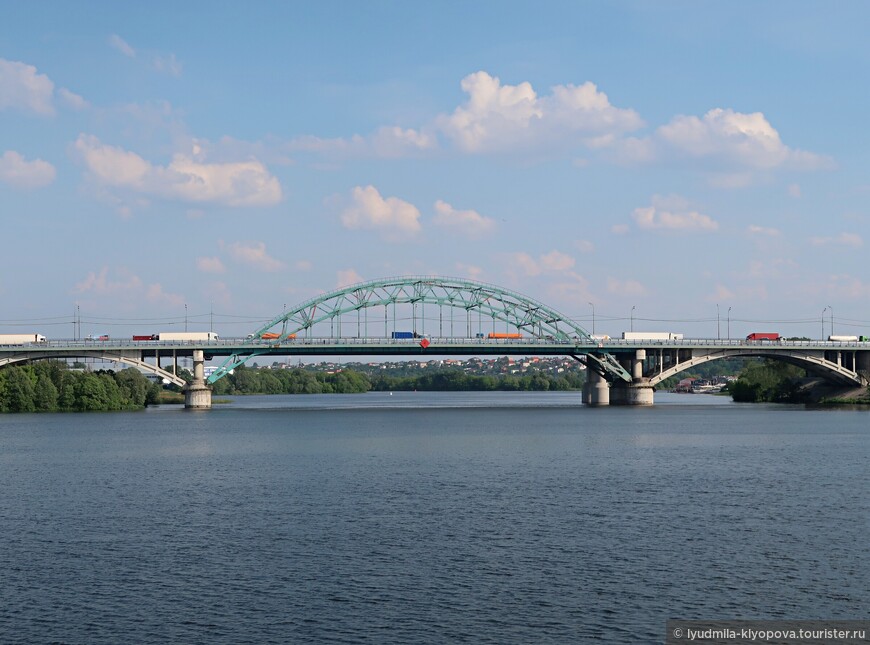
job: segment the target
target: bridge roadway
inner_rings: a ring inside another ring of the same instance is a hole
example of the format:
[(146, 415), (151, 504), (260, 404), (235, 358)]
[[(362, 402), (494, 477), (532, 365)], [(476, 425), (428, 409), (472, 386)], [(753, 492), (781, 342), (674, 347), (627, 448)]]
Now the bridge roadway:
[(558, 340), (530, 337), (518, 339), (448, 338), (427, 337), (423, 339), (302, 337), (280, 341), (234, 338), (206, 341), (138, 341), (114, 339), (105, 341), (59, 340), (23, 345), (0, 345), (0, 367), (18, 362), (46, 359), (90, 358), (127, 364), (157, 374), (180, 385), (186, 385), (175, 373), (179, 358), (193, 359), (195, 387), (190, 407), (210, 407), (210, 392), (203, 374), (204, 361), (225, 357), (224, 365), (208, 378), (209, 384), (226, 375), (233, 365), (258, 356), (335, 356), (346, 357), (383, 356), (425, 359), (443, 356), (572, 356), (587, 366), (589, 376), (583, 398), (588, 405), (626, 404), (631, 405), (651, 405), (655, 387), (664, 379), (711, 360), (744, 356), (768, 357), (792, 363), (836, 383), (847, 386), (866, 386), (870, 380), (870, 342), (792, 341), (762, 341), (706, 339), (660, 340), (579, 339)]

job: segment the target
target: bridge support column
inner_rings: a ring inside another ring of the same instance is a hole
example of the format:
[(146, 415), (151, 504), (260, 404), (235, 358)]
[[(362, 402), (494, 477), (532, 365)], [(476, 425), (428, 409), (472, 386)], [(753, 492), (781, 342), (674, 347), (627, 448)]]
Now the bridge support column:
[(648, 379), (640, 382), (627, 383), (623, 382), (616, 382), (611, 390), (611, 405), (617, 405), (650, 406), (654, 404), (654, 388), (648, 383)]
[(194, 350), (193, 355), (193, 381), (185, 386), (184, 390), (185, 398), (185, 409), (211, 409), (211, 390), (205, 382), (204, 375), (204, 354), (202, 350)]
[(610, 402), (610, 385), (599, 373), (592, 369), (586, 369), (586, 375), (587, 379), (583, 391), (583, 403), (588, 406), (592, 407), (607, 406)]
[(626, 361), (626, 368), (630, 368), (633, 379), (631, 383), (621, 382), (615, 382), (611, 392), (611, 404), (616, 405), (626, 405), (649, 406), (654, 404), (654, 389), (649, 383), (649, 379), (643, 377), (643, 365), (646, 358), (646, 353), (645, 349), (638, 349), (632, 361)]

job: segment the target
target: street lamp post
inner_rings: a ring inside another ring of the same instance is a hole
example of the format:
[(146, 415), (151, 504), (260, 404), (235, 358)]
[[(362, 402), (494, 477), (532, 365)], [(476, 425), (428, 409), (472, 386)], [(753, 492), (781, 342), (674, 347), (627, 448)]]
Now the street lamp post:
[(831, 326), (831, 336), (835, 335), (834, 334), (834, 319), (833, 308), (829, 304), (828, 309), (830, 310)]
[(188, 330), (188, 307), (186, 302), (185, 304), (185, 332), (189, 331)]
[(630, 331), (633, 332), (633, 316), (636, 306), (632, 306), (630, 318)]
[(595, 308), (593, 303), (589, 302), (588, 304), (592, 307), (592, 335), (595, 335)]
[(733, 307), (729, 306), (727, 314), (727, 335), (729, 341), (730, 339), (730, 312), (732, 308)]
[(827, 307), (825, 307), (822, 312), (821, 315), (821, 340), (824, 340), (824, 315), (827, 310)]
[(716, 304), (717, 314), (717, 340), (721, 340), (720, 325), (720, 309), (718, 303)]

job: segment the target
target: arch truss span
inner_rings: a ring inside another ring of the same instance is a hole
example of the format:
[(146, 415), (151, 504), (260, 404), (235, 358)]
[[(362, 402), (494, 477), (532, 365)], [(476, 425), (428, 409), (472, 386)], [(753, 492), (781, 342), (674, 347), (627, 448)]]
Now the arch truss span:
[[(529, 336), (567, 342), (572, 339), (588, 342), (591, 338), (585, 329), (550, 307), (529, 297), (498, 286), (466, 279), (430, 276), (404, 276), (361, 282), (311, 299), (283, 313), (254, 332), (250, 338), (251, 351), (230, 356), (209, 378), (209, 382), (214, 382), (256, 354), (256, 347), (268, 342), (278, 344), (301, 336), (310, 337), (315, 326), (329, 325), (330, 336), (338, 338), (389, 337), (399, 325), (415, 334), (433, 333), (441, 337), (472, 336), (471, 328), (478, 328), (481, 320), (491, 321), (492, 326)], [(406, 311), (398, 320), (395, 311), (402, 305)]]
[(726, 349), (692, 349), (689, 355), (664, 369), (659, 369), (663, 363), (655, 358), (653, 350), (648, 350), (648, 354), (653, 355), (652, 363), (647, 372), (650, 384), (654, 386), (666, 379), (679, 373), (710, 361), (738, 357), (759, 357), (782, 361), (807, 370), (832, 382), (848, 386), (868, 386), (868, 378), (859, 371), (854, 370), (845, 365), (826, 359), (824, 351), (802, 350), (788, 350), (780, 349), (767, 351), (763, 348), (728, 348)]
[(131, 354), (101, 350), (89, 351), (83, 350), (75, 351), (54, 351), (47, 353), (43, 351), (25, 352), (0, 357), (0, 368), (16, 363), (43, 360), (78, 358), (90, 358), (124, 364), (156, 375), (172, 383), (183, 387), (187, 383), (183, 379), (171, 372), (144, 361), (136, 354)]

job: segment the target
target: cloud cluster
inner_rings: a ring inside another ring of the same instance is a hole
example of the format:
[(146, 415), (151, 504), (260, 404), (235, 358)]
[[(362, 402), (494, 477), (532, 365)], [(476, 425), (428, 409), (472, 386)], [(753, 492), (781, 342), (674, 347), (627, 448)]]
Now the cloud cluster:
[(34, 66), (19, 62), (0, 59), (0, 110), (8, 108), (16, 109), (26, 113), (32, 113), (44, 116), (51, 116), (55, 114), (55, 110), (53, 102), (54, 84), (45, 74), (39, 74)]
[(374, 229), (382, 233), (387, 240), (398, 241), (412, 236), (420, 231), (420, 211), (412, 204), (395, 197), (384, 198), (374, 186), (369, 185), (365, 187), (356, 186), (352, 192), (352, 204), (341, 213), (341, 222), (347, 229)]
[(180, 295), (166, 292), (160, 283), (146, 284), (140, 277), (124, 269), (119, 269), (114, 277), (110, 277), (108, 267), (104, 266), (98, 271), (89, 273), (86, 278), (75, 285), (72, 290), (73, 295), (87, 295), (110, 298), (114, 302), (122, 301), (126, 303), (133, 303), (140, 304), (142, 300), (156, 304), (164, 304), (177, 307), (184, 303), (184, 298)]
[[(421, 212), (415, 205), (397, 197), (383, 197), (375, 186), (369, 185), (365, 187), (358, 186), (353, 189), (350, 202), (341, 212), (340, 221), (345, 228), (353, 230), (363, 229), (376, 231), (386, 240), (392, 242), (401, 242), (412, 238), (422, 231)], [(443, 200), (437, 200), (434, 206), (435, 214), (430, 221), (436, 226), (456, 236), (471, 239), (478, 239), (493, 232), (496, 226), (494, 220), (473, 210), (459, 210)]]
[(708, 216), (690, 209), (685, 200), (676, 196), (666, 197), (654, 196), (652, 206), (636, 208), (632, 213), (632, 217), (638, 227), (645, 230), (660, 229), (674, 231), (716, 231), (719, 227), (718, 223)]
[(456, 210), (449, 204), (439, 199), (435, 204), (436, 215), (433, 219), (433, 223), (454, 233), (472, 238), (479, 238), (495, 230), (495, 222), (492, 218), (486, 217), (473, 210)]
[(256, 160), (222, 163), (206, 163), (184, 154), (176, 154), (167, 166), (154, 165), (135, 153), (104, 144), (94, 136), (81, 134), (73, 146), (94, 181), (104, 186), (128, 190), (143, 195), (194, 203), (213, 203), (231, 206), (264, 206), (276, 204), (282, 199), (281, 185), (262, 163)]
[(603, 146), (614, 137), (643, 127), (643, 121), (634, 110), (614, 107), (609, 100), (591, 81), (579, 86), (561, 85), (552, 88), (551, 95), (539, 96), (528, 82), (512, 85), (502, 84), (500, 80), (484, 71), (479, 71), (465, 77), (460, 84), (469, 97), (466, 103), (456, 108), (452, 114), (437, 118), (438, 126), (458, 148), (466, 152), (498, 152), (537, 147), (543, 144), (564, 144), (566, 139), (591, 147)]
[(826, 157), (788, 147), (781, 140), (779, 134), (760, 111), (749, 114), (736, 112), (730, 109), (717, 108), (708, 111), (703, 117), (691, 116), (676, 116), (669, 124), (659, 127), (656, 132), (656, 138), (662, 145), (681, 155), (693, 158), (704, 158), (715, 159), (734, 166), (754, 169), (767, 170), (780, 167), (801, 170), (811, 170), (830, 167), (832, 161)]
[(17, 151), (6, 151), (0, 158), (0, 181), (19, 188), (35, 188), (47, 185), (54, 181), (56, 173), (53, 165), (40, 159), (29, 161), (25, 160)]

